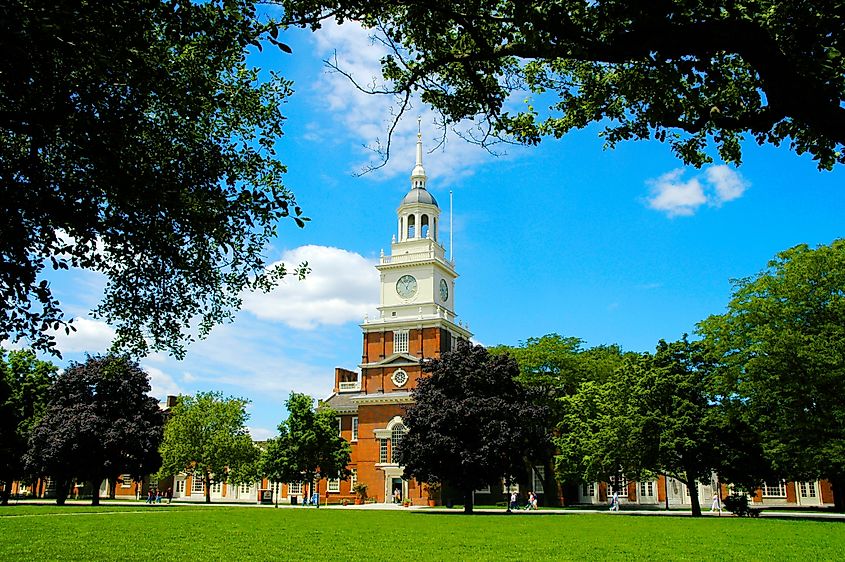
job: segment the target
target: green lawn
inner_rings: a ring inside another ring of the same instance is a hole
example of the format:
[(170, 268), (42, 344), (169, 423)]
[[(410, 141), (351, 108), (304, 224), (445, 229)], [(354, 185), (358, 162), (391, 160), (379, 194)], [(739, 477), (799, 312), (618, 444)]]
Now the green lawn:
[(845, 556), (845, 523), (834, 521), (718, 518), (708, 517), (696, 520), (687, 517), (566, 514), (464, 515), (457, 513), (440, 514), (421, 511), (370, 511), (347, 509), (283, 509), (189, 506), (139, 506), (128, 507), (18, 506), (0, 508), (0, 560), (170, 560), (296, 559), (323, 560), (505, 560), (569, 559), (578, 560), (613, 559), (640, 560), (842, 560)]

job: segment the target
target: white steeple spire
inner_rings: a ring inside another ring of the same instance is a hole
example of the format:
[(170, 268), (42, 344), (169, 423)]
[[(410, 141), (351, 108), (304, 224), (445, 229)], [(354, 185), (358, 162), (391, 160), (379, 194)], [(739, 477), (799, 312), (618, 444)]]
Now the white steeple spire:
[(416, 152), (416, 164), (412, 171), (411, 178), (412, 188), (420, 188), (425, 189), (426, 179), (426, 174), (423, 166), (422, 157), (423, 154), (421, 128), (421, 117), (418, 117), (418, 128)]

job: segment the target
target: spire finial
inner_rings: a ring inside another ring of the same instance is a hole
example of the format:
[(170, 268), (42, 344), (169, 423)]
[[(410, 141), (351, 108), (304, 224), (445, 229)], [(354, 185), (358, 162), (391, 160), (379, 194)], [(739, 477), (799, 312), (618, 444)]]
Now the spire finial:
[(416, 152), (416, 163), (411, 176), (413, 188), (425, 188), (425, 182), (426, 176), (422, 161), (423, 151), (422, 146), (421, 123), (421, 116), (418, 116), (418, 128)]

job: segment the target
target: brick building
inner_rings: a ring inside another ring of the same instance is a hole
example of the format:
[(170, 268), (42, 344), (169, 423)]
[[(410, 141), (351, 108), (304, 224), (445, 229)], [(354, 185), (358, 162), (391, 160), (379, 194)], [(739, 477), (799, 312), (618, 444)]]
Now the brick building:
[(403, 469), (396, 461), (394, 450), (406, 431), (402, 421), (403, 407), (412, 402), (410, 393), (421, 373), (420, 361), (439, 357), (440, 353), (449, 350), (457, 339), (470, 339), (471, 333), (455, 315), (455, 280), (458, 275), (441, 242), (440, 208), (435, 198), (426, 188), (426, 175), (422, 162), (422, 141), (418, 132), (416, 163), (411, 175), (411, 188), (397, 209), (397, 230), (393, 238), (389, 255), (382, 254), (377, 268), (380, 274), (380, 302), (378, 319), (364, 319), (362, 357), (358, 372), (336, 368), (333, 393), (324, 402), (338, 412), (340, 433), (352, 444), (352, 479), (344, 482), (329, 482), (326, 494), (330, 501), (354, 497), (350, 489), (357, 481), (367, 484), (369, 497), (381, 502), (393, 500), (397, 493), (404, 500), (419, 504), (427, 501), (426, 491), (419, 482), (402, 479)]

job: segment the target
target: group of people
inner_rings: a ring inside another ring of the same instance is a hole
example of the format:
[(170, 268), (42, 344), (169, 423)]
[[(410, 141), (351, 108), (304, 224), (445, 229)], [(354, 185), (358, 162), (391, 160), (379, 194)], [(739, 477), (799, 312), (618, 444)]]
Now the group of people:
[(158, 504), (162, 503), (162, 499), (166, 498), (168, 504), (171, 503), (173, 495), (172, 488), (168, 488), (164, 496), (160, 489), (154, 488), (150, 488), (145, 503), (150, 504)]
[[(529, 491), (527, 502), (523, 509), (526, 510), (538, 510), (538, 501), (537, 494), (533, 491)], [(511, 493), (510, 500), (510, 509), (514, 510), (518, 509), (519, 503), (519, 494), (515, 491)]]

